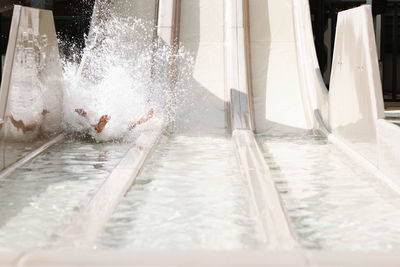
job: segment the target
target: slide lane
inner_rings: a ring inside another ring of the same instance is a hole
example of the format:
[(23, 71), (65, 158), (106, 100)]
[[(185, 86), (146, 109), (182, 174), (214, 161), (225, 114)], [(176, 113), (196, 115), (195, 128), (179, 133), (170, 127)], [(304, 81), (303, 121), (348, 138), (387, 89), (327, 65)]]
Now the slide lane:
[[(355, 226), (364, 215), (342, 217), (353, 209), (349, 203), (355, 201), (372, 218), (380, 218), (381, 213), (374, 209), (367, 211), (369, 203), (363, 203), (366, 194), (374, 197), (388, 216), (396, 216), (398, 209), (389, 203), (399, 199), (397, 157), (394, 149), (398, 147), (396, 136), (400, 133), (398, 127), (383, 120), (383, 106), (370, 7), (364, 6), (340, 13), (338, 19), (337, 36), (331, 78), (331, 86), (329, 94), (323, 83), (319, 69), (312, 36), (311, 19), (308, 1), (287, 1), (249, 0), (250, 53), (253, 100), (257, 138), (275, 182), (282, 195), (285, 206), (303, 245), (312, 248), (337, 249), (341, 250), (351, 243), (354, 249), (360, 249), (366, 241), (373, 250), (389, 250), (399, 245), (385, 234), (385, 229), (391, 229), (391, 223), (397, 224), (395, 219), (383, 220), (367, 226), (364, 241), (347, 233), (351, 228), (333, 234), (334, 229), (329, 227), (339, 218), (346, 218), (342, 223)], [(343, 187), (341, 193), (346, 201), (342, 202), (338, 200), (332, 204), (329, 199), (330, 195), (337, 195), (336, 186)], [(309, 130), (319, 130), (320, 135), (309, 136)], [(369, 231), (381, 233), (381, 237), (368, 236)], [(321, 221), (315, 220), (311, 214), (322, 214)], [(355, 184), (345, 183), (342, 177), (349, 177)], [(324, 159), (320, 164), (318, 158), (325, 153)], [(363, 171), (354, 171), (354, 166), (359, 166)], [(391, 230), (390, 234), (396, 234), (396, 226)], [(329, 214), (324, 218), (324, 212), (329, 210)], [(327, 198), (323, 199), (324, 195), (317, 193), (322, 191)], [(312, 206), (318, 203), (318, 208)], [(389, 142), (394, 145), (387, 146)]]
[[(3, 187), (7, 192), (3, 200), (7, 202), (3, 207), (4, 220), (1, 229), (4, 244), (0, 245), (4, 248), (25, 249), (53, 246), (55, 242), (59, 244), (65, 244), (67, 239), (63, 233), (69, 231), (67, 225), (79, 224), (84, 210), (89, 210), (93, 202), (112, 201), (108, 196), (112, 195), (117, 198), (125, 193), (140, 169), (147, 155), (163, 130), (163, 126), (155, 125), (156, 132), (152, 131), (145, 131), (138, 138), (138, 144), (142, 145), (122, 143), (118, 145), (113, 143), (93, 144), (77, 140), (73, 141), (67, 140), (61, 135), (45, 144), (38, 143), (39, 148), (27, 154), (25, 146), (21, 156), (13, 157), (19, 160), (10, 165), (11, 152), (7, 154), (3, 163), (9, 166), (0, 173)], [(51, 28), (49, 21), (50, 12), (16, 6), (15, 13), (20, 20), (19, 24), (15, 22), (17, 44), (24, 30), (30, 32), (27, 28), (26, 22), (29, 17), (34, 22), (32, 27), (37, 27), (39, 32), (50, 34), (55, 33)], [(154, 23), (155, 0), (151, 6), (148, 1), (135, 1), (134, 9), (140, 14), (140, 19)], [(26, 81), (15, 80), (17, 77), (11, 73), (10, 85), (2, 84), (2, 92), (10, 88), (11, 103), (6, 109), (12, 111), (15, 106), (15, 98), (12, 93), (14, 89), (24, 88)], [(37, 77), (46, 85), (55, 85), (52, 89), (56, 91), (61, 88), (55, 86), (58, 76), (57, 68), (53, 68), (54, 73), (44, 72), (42, 77)], [(120, 1), (119, 5), (114, 5), (113, 8), (123, 13), (127, 17), (128, 8), (132, 6), (132, 1)], [(49, 49), (52, 64), (59, 63), (58, 53), (56, 57), (53, 49)], [(124, 176), (127, 184), (118, 187), (113, 185), (112, 180), (122, 183)], [(43, 129), (52, 130), (48, 127), (54, 124), (54, 120), (49, 122), (44, 121)], [(13, 64), (9, 68), (16, 72), (15, 68), (20, 71), (20, 66)], [(9, 127), (2, 127), (3, 137)], [(51, 149), (47, 150), (50, 145), (60, 144)], [(103, 215), (108, 213), (103, 206)], [(9, 141), (3, 141), (6, 148)], [(17, 231), (15, 227), (27, 230)], [(102, 218), (100, 211), (96, 216)], [(10, 49), (8, 57), (14, 50)], [(148, 31), (152, 34), (152, 26)], [(71, 198), (76, 191), (76, 197)], [(80, 236), (86, 236), (81, 231)], [(37, 34), (35, 28), (32, 33)], [(79, 158), (77, 162), (73, 157)]]

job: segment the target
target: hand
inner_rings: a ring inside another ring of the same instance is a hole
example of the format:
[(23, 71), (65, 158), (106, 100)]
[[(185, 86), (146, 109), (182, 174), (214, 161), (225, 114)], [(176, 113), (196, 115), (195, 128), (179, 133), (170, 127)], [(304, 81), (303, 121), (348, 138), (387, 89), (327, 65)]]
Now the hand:
[(86, 117), (87, 115), (86, 111), (84, 109), (80, 108), (81, 109), (75, 109), (74, 111), (78, 114), (83, 117)]

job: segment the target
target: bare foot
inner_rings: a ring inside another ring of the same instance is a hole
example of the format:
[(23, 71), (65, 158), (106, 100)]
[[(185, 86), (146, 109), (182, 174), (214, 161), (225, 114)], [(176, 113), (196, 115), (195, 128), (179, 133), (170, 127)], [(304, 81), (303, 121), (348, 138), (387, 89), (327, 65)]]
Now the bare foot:
[(95, 130), (98, 132), (96, 133), (101, 133), (104, 129), (106, 125), (111, 118), (111, 116), (105, 115), (103, 115), (99, 120), (99, 121), (95, 127)]
[(74, 111), (78, 114), (83, 117), (86, 117), (87, 115), (87, 113), (84, 109), (80, 108), (81, 109), (75, 109)]

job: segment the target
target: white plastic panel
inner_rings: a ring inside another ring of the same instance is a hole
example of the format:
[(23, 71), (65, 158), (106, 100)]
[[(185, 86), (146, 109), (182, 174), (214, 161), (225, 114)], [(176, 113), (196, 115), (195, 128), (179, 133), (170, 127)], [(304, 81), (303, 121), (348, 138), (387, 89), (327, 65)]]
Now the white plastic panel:
[(297, 55), (293, 16), (293, 5), (292, 0), (249, 0), (249, 10), (251, 69), (254, 113), (256, 132), (264, 132), (274, 127), (282, 126), (286, 126), (298, 128), (312, 128), (311, 122), (307, 119), (299, 78), (297, 62)]
[(293, 0), (293, 9), (295, 29), (299, 76), (302, 87), (301, 91), (304, 99), (306, 114), (312, 122), (314, 116), (313, 112), (318, 112), (323, 119), (324, 125), (319, 125), (316, 118), (314, 118), (313, 128), (324, 128), (328, 125), (329, 113), (328, 93), (321, 74), (315, 48), (313, 31), (311, 22), (311, 18), (309, 0)]
[(194, 64), (190, 73), (182, 73), (182, 75), (190, 75), (190, 85), (186, 89), (182, 98), (184, 103), (178, 110), (178, 127), (186, 132), (219, 133), (225, 133), (225, 103), (226, 99), (225, 82), (224, 47), (224, 0), (185, 0), (181, 1), (180, 42), (184, 49), (192, 55)]
[[(8, 49), (5, 70), (5, 74), (11, 75), (2, 79), (6, 82), (9, 78), (9, 84), (3, 82), (2, 87), (2, 91), (9, 91), (6, 106), (5, 116), (12, 116), (17, 121), (22, 120), (26, 125), (33, 122), (38, 125), (31, 131), (24, 133), (13, 126), (8, 118), (5, 124), (2, 128), (2, 139), (30, 140), (41, 134), (48, 135), (56, 133), (60, 130), (61, 124), (62, 96), (62, 68), (58, 49), (58, 45), (52, 12), (48, 11), (30, 8), (15, 6), (14, 16), (19, 16), (19, 23), (13, 24), (16, 29), (16, 35), (11, 35), (10, 44), (15, 43), (15, 49)], [(15, 33), (15, 28), (10, 31)]]
[(329, 106), (330, 126), (334, 135), (346, 143), (353, 149), (376, 166), (378, 166), (378, 156), (376, 125), (376, 120), (384, 117), (383, 102), (382, 91), (380, 81), (372, 19), (370, 6), (364, 6), (339, 13), (336, 36), (331, 78), (331, 83), (329, 95)]
[(226, 27), (225, 32), (226, 46), (226, 80), (227, 86), (231, 91), (230, 107), (231, 115), (231, 126), (232, 130), (237, 129), (252, 129), (253, 127), (251, 109), (251, 100), (249, 96), (251, 92), (249, 87), (248, 44), (247, 20), (246, 15), (247, 1), (241, 0), (230, 0), (225, 2), (225, 19)]

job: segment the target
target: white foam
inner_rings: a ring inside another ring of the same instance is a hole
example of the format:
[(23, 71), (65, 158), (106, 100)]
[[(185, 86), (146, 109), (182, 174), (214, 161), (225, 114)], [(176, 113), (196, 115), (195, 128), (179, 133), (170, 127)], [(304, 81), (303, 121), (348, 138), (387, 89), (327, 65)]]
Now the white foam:
[[(118, 18), (118, 16), (111, 16), (112, 18), (104, 25), (100, 25), (92, 29), (92, 34), (87, 43), (82, 62), (80, 66), (73, 62), (65, 61), (64, 66), (64, 73), (66, 82), (64, 96), (64, 129), (68, 132), (88, 133), (92, 135), (98, 140), (118, 139), (127, 135), (129, 124), (138, 120), (147, 114), (150, 108), (154, 108), (154, 116), (170, 122), (175, 119), (172, 105), (176, 104), (182, 82), (176, 81), (175, 88), (171, 89), (170, 63), (173, 56), (179, 60), (189, 56), (181, 50), (175, 56), (171, 48), (158, 40), (153, 41), (153, 22), (135, 18)], [(108, 115), (112, 117), (101, 134), (96, 133), (92, 125), (97, 123), (101, 115)], [(83, 108), (87, 113), (87, 119), (81, 117), (73, 110)], [(184, 80), (186, 75), (179, 75), (178, 80)], [(181, 60), (187, 64), (190, 60)], [(136, 131), (141, 127), (137, 127)]]

